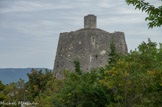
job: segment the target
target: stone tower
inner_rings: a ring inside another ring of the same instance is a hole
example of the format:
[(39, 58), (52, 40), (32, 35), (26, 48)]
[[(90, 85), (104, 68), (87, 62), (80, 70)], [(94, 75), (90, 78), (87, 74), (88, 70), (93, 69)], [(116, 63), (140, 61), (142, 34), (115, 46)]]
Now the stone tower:
[(97, 21), (96, 16), (90, 14), (84, 17), (84, 28), (76, 31), (60, 33), (59, 41), (56, 55), (55, 59), (54, 70), (54, 75), (58, 78), (63, 78), (62, 70), (65, 69), (69, 70), (70, 71), (74, 71), (74, 63), (73, 63), (75, 58), (78, 58), (80, 62), (81, 68), (83, 72), (89, 72), (91, 68), (102, 67), (106, 64), (109, 57), (108, 54), (110, 51), (110, 43), (114, 42), (116, 49), (117, 52), (124, 53), (124, 54), (127, 53), (127, 46), (125, 41), (125, 37), (123, 32), (118, 32), (110, 33), (100, 29), (96, 28), (96, 23)]

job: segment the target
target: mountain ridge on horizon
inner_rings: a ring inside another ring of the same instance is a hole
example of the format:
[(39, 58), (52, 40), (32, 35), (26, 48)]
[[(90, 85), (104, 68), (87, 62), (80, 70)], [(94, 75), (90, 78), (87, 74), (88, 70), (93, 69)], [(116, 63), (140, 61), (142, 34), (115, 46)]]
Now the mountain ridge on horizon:
[(24, 80), (26, 83), (28, 80), (27, 72), (28, 73), (30, 73), (32, 69), (35, 69), (39, 71), (39, 70), (43, 70), (41, 71), (45, 72), (45, 69), (51, 70), (52, 69), (44, 68), (0, 68), (0, 80), (1, 80), (3, 84), (8, 84), (12, 82), (17, 82), (20, 78)]

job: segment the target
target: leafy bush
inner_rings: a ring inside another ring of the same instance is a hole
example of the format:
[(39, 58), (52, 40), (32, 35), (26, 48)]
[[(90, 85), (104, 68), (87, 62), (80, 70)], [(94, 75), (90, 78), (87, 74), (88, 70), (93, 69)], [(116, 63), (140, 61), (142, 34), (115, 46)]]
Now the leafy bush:
[(31, 73), (28, 74), (29, 80), (26, 84), (23, 80), (20, 80), (16, 83), (12, 83), (5, 86), (0, 82), (0, 88), (1, 94), (5, 95), (2, 100), (14, 101), (23, 100), (23, 95), (26, 89), (27, 89), (26, 95), (27, 101), (34, 101), (38, 103), (38, 107), (46, 106), (48, 107), (52, 106), (57, 107), (114, 107), (162, 107), (162, 44), (158, 44), (161, 46), (157, 49), (157, 44), (153, 42), (149, 39), (148, 43), (144, 42), (140, 44), (136, 50), (129, 53), (125, 55), (120, 55), (115, 52), (115, 47), (111, 44), (111, 51), (109, 54), (110, 58), (106, 66), (101, 68), (93, 69), (89, 72), (84, 72), (80, 69), (80, 65), (79, 60), (74, 60), (75, 68), (75, 72), (71, 72), (64, 70), (64, 79), (61, 80), (54, 77), (51, 71), (46, 70), (44, 74), (42, 71), (37, 71), (33, 69)]

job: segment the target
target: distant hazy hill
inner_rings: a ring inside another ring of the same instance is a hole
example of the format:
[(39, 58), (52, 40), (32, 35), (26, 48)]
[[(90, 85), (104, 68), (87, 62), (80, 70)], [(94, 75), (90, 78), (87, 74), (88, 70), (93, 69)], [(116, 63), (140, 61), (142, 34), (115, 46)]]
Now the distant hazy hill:
[[(32, 68), (0, 68), (0, 80), (1, 80), (3, 84), (8, 84), (12, 82), (16, 82), (20, 79), (18, 78), (22, 78), (26, 83), (28, 80), (27, 73), (29, 73), (30, 72)], [(44, 73), (45, 69), (45, 68), (33, 68), (37, 70), (43, 69), (42, 70)]]

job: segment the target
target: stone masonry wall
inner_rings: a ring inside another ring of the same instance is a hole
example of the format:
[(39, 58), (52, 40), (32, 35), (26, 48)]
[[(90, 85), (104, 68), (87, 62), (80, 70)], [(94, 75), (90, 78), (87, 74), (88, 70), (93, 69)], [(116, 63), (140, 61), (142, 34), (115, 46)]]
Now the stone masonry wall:
[(91, 71), (90, 70), (91, 68), (102, 67), (106, 64), (109, 57), (108, 54), (110, 51), (110, 43), (114, 42), (117, 52), (126, 53), (127, 53), (127, 46), (125, 41), (125, 37), (123, 32), (119, 32), (109, 33), (100, 29), (96, 28), (84, 28), (77, 31), (61, 33), (60, 36), (57, 51), (55, 59), (54, 70), (54, 75), (58, 78), (63, 78), (62, 70), (65, 69), (69, 70), (70, 71), (74, 71), (74, 63), (73, 63), (75, 58), (78, 58), (80, 62), (82, 71), (85, 72)]

